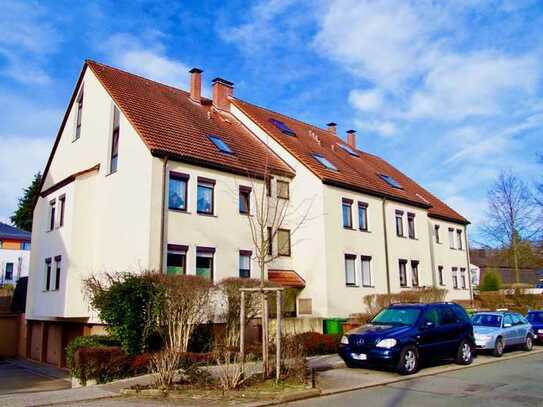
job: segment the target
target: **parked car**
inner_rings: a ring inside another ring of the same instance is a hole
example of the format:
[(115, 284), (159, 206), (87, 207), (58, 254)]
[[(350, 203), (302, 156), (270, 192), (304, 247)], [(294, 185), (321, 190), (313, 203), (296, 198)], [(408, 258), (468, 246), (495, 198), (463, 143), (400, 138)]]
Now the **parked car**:
[(521, 345), (527, 351), (531, 351), (533, 347), (533, 341), (534, 337), (531, 325), (523, 316), (517, 313), (509, 312), (483, 312), (472, 315), (472, 322), (475, 336), (476, 348), (480, 350), (491, 350), (494, 356), (501, 357), (506, 347)]
[(534, 333), (534, 338), (540, 342), (543, 342), (543, 311), (529, 311), (526, 318), (531, 325)]
[(433, 303), (429, 304), (395, 304), (381, 310), (368, 324), (350, 331), (343, 336), (339, 348), (339, 354), (345, 362), (348, 367), (360, 367), (370, 365), (382, 365), (395, 368), (400, 374), (414, 374), (419, 368), (422, 360), (437, 358), (454, 358), (457, 363), (466, 365), (472, 363), (475, 343), (471, 321), (464, 309), (459, 305), (452, 303)]

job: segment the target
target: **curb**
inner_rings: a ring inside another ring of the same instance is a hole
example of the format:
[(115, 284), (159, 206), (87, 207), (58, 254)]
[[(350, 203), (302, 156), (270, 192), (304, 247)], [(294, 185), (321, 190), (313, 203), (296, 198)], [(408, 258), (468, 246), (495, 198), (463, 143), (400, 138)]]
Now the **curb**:
[(317, 388), (311, 389), (295, 392), (281, 396), (278, 399), (274, 400), (259, 402), (249, 405), (252, 407), (262, 407), (266, 406), (279, 405), (290, 402), (313, 398), (321, 396), (322, 394), (321, 390)]

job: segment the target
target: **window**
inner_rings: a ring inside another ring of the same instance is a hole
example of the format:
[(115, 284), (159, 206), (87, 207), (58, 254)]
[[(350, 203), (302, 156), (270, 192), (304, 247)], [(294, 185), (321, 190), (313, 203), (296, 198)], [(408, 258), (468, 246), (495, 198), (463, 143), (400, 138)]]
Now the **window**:
[(440, 320), (440, 325), (444, 325), (455, 324), (459, 321), (452, 309), (448, 307), (441, 307), (439, 308)]
[(396, 223), (396, 232), (398, 237), (402, 237), (404, 236), (403, 227), (403, 211), (401, 211), (397, 210), (396, 213), (395, 217)]
[(285, 229), (278, 229), (277, 231), (278, 247), (278, 255), (281, 256), (291, 256), (291, 252), (290, 231)]
[(59, 227), (65, 226), (64, 225), (65, 205), (66, 198), (65, 195), (63, 195), (59, 198), (60, 208), (60, 212)]
[(281, 181), (279, 179), (276, 183), (277, 191), (277, 197), (283, 199), (289, 199), (289, 183), (285, 181)]
[(270, 117), (269, 122), (271, 123), (278, 128), (281, 132), (290, 136), (296, 136), (296, 133), (287, 126), (286, 124), (279, 120)]
[(12, 281), (13, 279), (13, 275), (14, 263), (8, 262), (10, 263), (6, 263), (5, 268), (5, 280), (8, 281)]
[(110, 171), (111, 174), (117, 171), (118, 163), (119, 136), (120, 134), (120, 113), (118, 108), (114, 105), (113, 112), (113, 122), (111, 144)]
[(503, 324), (504, 327), (511, 327), (513, 324), (512, 318), (510, 314), (506, 314), (504, 317)]
[(215, 250), (214, 248), (202, 247), (197, 247), (196, 258), (196, 275), (201, 276), (213, 281), (213, 261)]
[(449, 228), (448, 230), (449, 234), (449, 241), (450, 247), (451, 249), (455, 249), (454, 234), (454, 230), (453, 228)]
[(460, 275), (461, 287), (462, 289), (466, 289), (467, 288), (466, 283), (466, 270), (465, 268), (461, 268), (460, 271)]
[(272, 256), (273, 254), (273, 238), (272, 229), (271, 227), (267, 227), (267, 237), (268, 251), (268, 255)]
[(463, 242), (462, 235), (462, 230), (458, 229), (457, 228), (456, 234), (457, 232), (457, 247), (460, 251), (461, 250), (463, 249), (463, 245), (462, 240)]
[(233, 152), (229, 146), (225, 143), (223, 139), (217, 136), (210, 135), (209, 137), (208, 135), (209, 140), (213, 142), (213, 143), (220, 152), (228, 154), (233, 154)]
[(403, 287), (407, 287), (407, 261), (405, 260), (399, 260), (399, 268), (400, 286)]
[(394, 188), (400, 189), (404, 189), (403, 188), (399, 182), (394, 178), (388, 175), (382, 174), (378, 174), (380, 178), (384, 181), (389, 185)]
[(54, 281), (53, 290), (59, 290), (60, 285), (61, 267), (61, 263), (62, 259), (60, 255), (55, 257), (55, 277)]
[(453, 287), (454, 289), (458, 289), (458, 270), (455, 266), (454, 268), (453, 266), (452, 271)]
[(344, 258), (345, 260), (345, 271), (346, 285), (349, 286), (355, 286), (357, 285), (356, 280), (356, 255), (349, 254), (345, 254)]
[(169, 178), (168, 207), (175, 210), (186, 211), (187, 209), (187, 205), (188, 185), (189, 175), (170, 171)]
[[(31, 248), (31, 242), (21, 242), (21, 250), (30, 250)], [(0, 243), (0, 247), (1, 249), (1, 245)]]
[(201, 214), (214, 214), (214, 191), (215, 181), (206, 178), (198, 177), (197, 202), (197, 212)]
[(327, 169), (337, 171), (337, 168), (327, 159), (321, 155), (319, 154), (312, 154), (313, 158), (316, 160)]
[(50, 285), (51, 273), (52, 269), (51, 258), (47, 258), (46, 260), (45, 258), (45, 270), (44, 279), (45, 279), (44, 284), (44, 288), (45, 292), (50, 290)]
[(438, 275), (439, 285), (445, 285), (444, 281), (444, 277), (443, 273), (444, 267), (442, 266), (438, 266)]
[(81, 134), (81, 122), (82, 118), (83, 102), (83, 85), (77, 99), (76, 126), (76, 129), (74, 139), (74, 141), (79, 139)]
[(363, 231), (368, 231), (368, 223), (367, 212), (368, 204), (363, 202), (358, 202), (358, 211), (359, 229)]
[(365, 287), (372, 287), (373, 285), (373, 281), (371, 271), (371, 259), (373, 259), (369, 256), (361, 256), (361, 267), (362, 281), (362, 285)]
[(352, 229), (352, 209), (351, 211), (352, 203), (353, 201), (349, 199), (343, 197), (342, 202), (342, 209), (343, 223), (343, 227), (346, 228)]
[(349, 146), (345, 144), (342, 144), (338, 143), (338, 146), (346, 152), (352, 156), (354, 156), (358, 157), (360, 155)]
[(411, 276), (412, 286), (414, 287), (418, 287), (419, 285), (419, 269), (418, 271), (419, 262), (417, 261), (411, 261)]
[(180, 275), (186, 275), (186, 254), (188, 250), (188, 246), (173, 244), (168, 244), (167, 249), (167, 274)]
[(242, 214), (249, 214), (250, 212), (250, 196), (252, 188), (244, 186), (240, 186), (239, 189), (239, 212)]
[(55, 200), (51, 200), (53, 201), (50, 201), (50, 209), (49, 214), (50, 212), (49, 230), (53, 230), (55, 226), (56, 210), (56, 204)]
[(240, 250), (239, 255), (239, 277), (242, 278), (250, 278), (250, 267), (252, 252), (250, 251), (244, 250)]
[(434, 230), (435, 240), (437, 244), (441, 243), (440, 240), (440, 226), (438, 225), (434, 225)]
[(415, 214), (411, 213), (408, 213), (407, 215), (408, 227), (408, 234), (410, 239), (414, 239), (416, 238), (415, 233)]

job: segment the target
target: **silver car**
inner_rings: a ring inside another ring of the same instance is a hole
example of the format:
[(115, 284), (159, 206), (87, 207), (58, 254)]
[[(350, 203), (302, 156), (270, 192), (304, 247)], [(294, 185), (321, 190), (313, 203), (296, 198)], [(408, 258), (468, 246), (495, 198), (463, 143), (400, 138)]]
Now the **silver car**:
[(534, 334), (531, 325), (522, 315), (512, 312), (483, 312), (472, 315), (472, 321), (476, 345), (476, 348), (480, 350), (491, 350), (494, 356), (501, 357), (506, 347), (521, 345), (527, 351), (531, 351), (533, 347)]

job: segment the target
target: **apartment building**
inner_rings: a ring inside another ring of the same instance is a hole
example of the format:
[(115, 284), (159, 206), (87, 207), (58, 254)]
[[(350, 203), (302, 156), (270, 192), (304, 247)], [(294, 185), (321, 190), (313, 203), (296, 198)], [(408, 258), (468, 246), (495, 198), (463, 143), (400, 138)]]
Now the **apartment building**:
[(82, 294), (82, 282), (86, 277), (106, 272), (154, 270), (205, 276), (216, 282), (226, 277), (258, 277), (254, 256), (255, 251), (248, 220), (257, 195), (262, 190), (296, 208), (304, 208), (302, 216), (293, 211), (271, 244), (274, 261), (268, 265), (267, 279), (299, 290), (295, 311), (298, 316), (334, 317), (363, 311), (362, 299), (366, 294), (394, 292), (415, 287), (438, 286), (448, 289), (448, 299), (470, 299), (466, 227), (469, 221), (385, 161), (357, 148), (355, 131), (348, 132), (345, 141), (336, 134), (334, 122), (322, 129), (235, 98), (233, 83), (220, 78), (212, 80), (213, 99), (201, 96), (202, 70), (190, 70), (190, 91), (179, 90), (93, 61), (85, 61), (44, 172), (40, 195), (34, 210), (33, 243), (27, 307), (29, 354), (36, 359), (62, 364), (62, 349), (71, 337), (97, 328), (100, 322)]
[(20, 278), (28, 276), (30, 255), (31, 237), (30, 233), (7, 224), (0, 222), (0, 285), (15, 285)]

